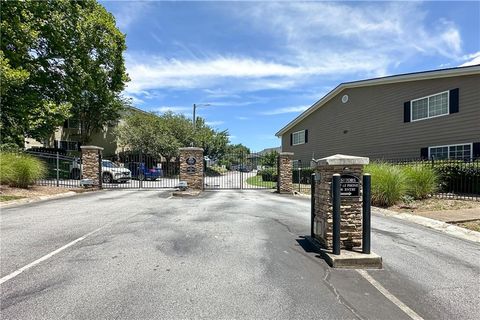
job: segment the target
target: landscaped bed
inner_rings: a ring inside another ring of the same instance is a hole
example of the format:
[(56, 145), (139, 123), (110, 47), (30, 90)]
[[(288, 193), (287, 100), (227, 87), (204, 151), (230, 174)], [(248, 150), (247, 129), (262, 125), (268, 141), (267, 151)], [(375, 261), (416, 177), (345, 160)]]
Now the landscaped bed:
[(426, 199), (420, 200), (415, 200), (407, 204), (401, 202), (387, 209), (401, 213), (408, 213), (433, 219), (445, 222), (452, 224), (475, 231), (480, 232), (480, 201), (448, 199), (444, 199), (434, 197)]
[(465, 200), (447, 199), (433, 197), (428, 199), (418, 200), (414, 200), (408, 204), (402, 203), (389, 207), (389, 209), (399, 212), (410, 212), (410, 213), (426, 211), (456, 210), (465, 209), (476, 209), (480, 210), (480, 201)]
[(47, 186), (41, 186), (35, 185), (28, 188), (29, 189), (11, 187), (4, 185), (0, 185), (0, 202), (6, 202), (11, 201), (28, 198), (29, 199), (37, 199), (43, 196), (51, 195), (60, 194), (72, 191), (77, 192), (84, 192), (86, 189), (72, 189), (59, 187)]

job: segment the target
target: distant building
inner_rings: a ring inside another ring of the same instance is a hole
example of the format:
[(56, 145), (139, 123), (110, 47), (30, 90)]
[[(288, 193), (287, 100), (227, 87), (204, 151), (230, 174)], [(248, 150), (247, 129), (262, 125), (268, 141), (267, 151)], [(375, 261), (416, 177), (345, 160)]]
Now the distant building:
[(309, 163), (312, 158), (316, 159), (336, 154), (346, 154), (381, 159), (415, 158), (462, 159), (480, 156), (480, 65), (399, 75), (345, 83), (339, 85), (275, 134), (282, 140), (282, 151), (293, 152), (295, 160)]
[[(80, 144), (79, 140), (80, 136), (80, 123), (73, 118), (65, 121), (63, 126), (57, 128), (57, 129), (48, 140), (41, 142), (29, 138), (25, 139), (25, 148), (28, 149), (34, 147), (43, 147), (63, 149), (68, 152), (73, 152), (80, 151)], [(103, 152), (104, 156), (112, 156), (116, 154), (120, 151), (118, 148), (116, 139), (114, 133), (116, 126), (105, 126), (102, 130), (98, 130), (93, 133), (88, 144), (102, 147), (104, 148)], [(140, 112), (145, 113), (143, 110), (133, 107), (129, 107), (128, 111)], [(119, 122), (120, 124), (123, 120), (121, 118)]]

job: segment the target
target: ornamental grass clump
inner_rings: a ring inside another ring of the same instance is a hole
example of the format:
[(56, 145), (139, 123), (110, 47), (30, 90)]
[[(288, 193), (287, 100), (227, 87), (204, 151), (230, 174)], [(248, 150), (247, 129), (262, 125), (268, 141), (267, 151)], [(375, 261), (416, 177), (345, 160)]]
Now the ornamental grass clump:
[(406, 193), (407, 188), (406, 183), (406, 176), (403, 170), (398, 166), (391, 164), (379, 162), (380, 163), (372, 163), (366, 166), (364, 172), (371, 174), (371, 188), (372, 204), (375, 206), (387, 207), (395, 204), (401, 200)]
[(407, 185), (406, 194), (412, 197), (417, 200), (421, 199), (425, 199), (429, 197), (435, 193), (438, 189), (439, 184), (439, 180), (437, 172), (432, 168), (428, 166), (420, 165), (413, 165), (411, 166), (407, 166), (403, 168), (406, 178)]
[(26, 188), (30, 185), (34, 184), (36, 180), (43, 178), (46, 173), (46, 169), (45, 165), (41, 160), (29, 155), (18, 153), (0, 153), (0, 182), (3, 184), (7, 184), (13, 187)]

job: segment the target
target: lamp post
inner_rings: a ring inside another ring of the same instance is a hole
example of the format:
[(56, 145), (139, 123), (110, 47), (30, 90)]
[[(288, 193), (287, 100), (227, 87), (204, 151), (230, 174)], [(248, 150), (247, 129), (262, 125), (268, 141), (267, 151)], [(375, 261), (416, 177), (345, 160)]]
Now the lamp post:
[(193, 117), (192, 119), (193, 123), (193, 127), (195, 133), (196, 125), (196, 109), (197, 107), (201, 107), (210, 106), (210, 104), (206, 103), (208, 104), (193, 104)]
[[(196, 109), (197, 107), (201, 107), (210, 106), (210, 104), (195, 104), (194, 102), (193, 107), (193, 116), (192, 120), (193, 128), (193, 133), (195, 136), (196, 126)], [(191, 146), (193, 147), (194, 143), (192, 140)]]

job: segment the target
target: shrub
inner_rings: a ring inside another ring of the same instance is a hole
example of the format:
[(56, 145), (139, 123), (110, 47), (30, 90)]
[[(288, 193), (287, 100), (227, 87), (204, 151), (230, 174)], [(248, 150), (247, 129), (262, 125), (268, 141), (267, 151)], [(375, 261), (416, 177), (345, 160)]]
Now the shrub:
[(219, 166), (209, 166), (211, 167), (206, 167), (205, 172), (206, 176), (219, 176), (227, 172), (227, 169), (224, 168)]
[(258, 171), (257, 174), (262, 176), (262, 181), (269, 181), (276, 182), (278, 177), (277, 169), (275, 168), (266, 168)]
[(440, 190), (443, 192), (452, 192), (472, 194), (480, 194), (480, 163), (477, 161), (466, 163), (464, 161), (435, 164), (435, 170), (438, 174), (440, 183)]
[(2, 184), (7, 184), (14, 187), (26, 188), (34, 183), (37, 179), (41, 179), (46, 174), (46, 167), (42, 161), (32, 156), (19, 153), (0, 153), (0, 179)]
[(406, 194), (416, 199), (424, 199), (428, 197), (436, 192), (438, 188), (438, 181), (439, 181), (437, 172), (429, 166), (419, 165), (414, 165), (410, 166), (403, 167), (404, 174), (405, 172), (407, 186), (406, 190)]
[(376, 206), (389, 206), (393, 205), (402, 199), (406, 192), (406, 177), (404, 171), (398, 166), (386, 163), (371, 163), (365, 167), (365, 172), (371, 174), (372, 186), (371, 185), (372, 204)]
[(13, 175), (13, 165), (15, 161), (15, 158), (13, 153), (2, 153), (4, 152), (0, 153), (0, 183), (3, 184), (9, 184), (12, 179)]

